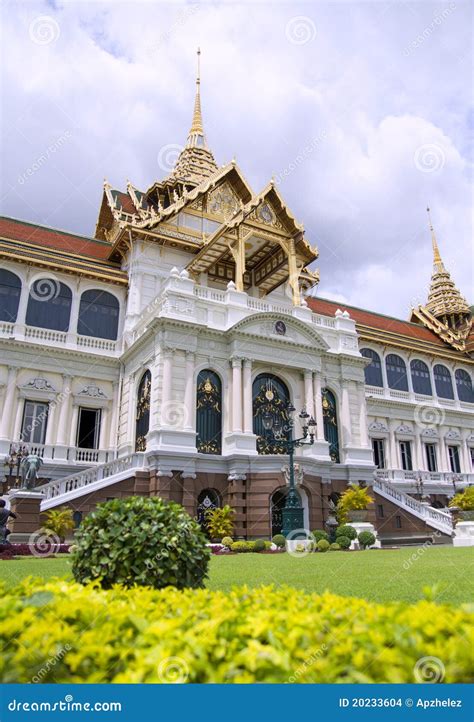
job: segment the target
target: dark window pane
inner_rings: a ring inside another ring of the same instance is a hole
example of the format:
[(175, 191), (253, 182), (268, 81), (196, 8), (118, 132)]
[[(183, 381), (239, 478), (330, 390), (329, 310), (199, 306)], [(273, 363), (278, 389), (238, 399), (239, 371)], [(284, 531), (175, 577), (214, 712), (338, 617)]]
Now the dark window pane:
[(222, 454), (222, 447), (221, 438), (222, 434), (222, 400), (221, 381), (219, 376), (211, 370), (206, 369), (199, 372), (197, 380), (197, 400), (196, 414), (197, 436), (197, 449), (199, 453), (216, 454)]
[(459, 450), (458, 446), (448, 446), (448, 452), (450, 464), (450, 468), (453, 473), (461, 473), (460, 461)]
[(442, 364), (436, 364), (433, 370), (434, 374), (436, 393), (440, 398), (454, 399), (454, 394), (451, 375), (449, 370)]
[(383, 380), (380, 356), (372, 349), (365, 348), (361, 350), (361, 355), (371, 360), (370, 365), (366, 366), (364, 371), (365, 373), (365, 381), (367, 385), (383, 387)]
[(372, 439), (372, 445), (373, 451), (374, 463), (377, 468), (384, 469), (386, 466), (385, 458), (385, 454), (384, 439)]
[(289, 420), (287, 409), (290, 398), (286, 384), (276, 376), (270, 373), (262, 373), (255, 378), (252, 389), (253, 399), (253, 430), (257, 437), (257, 450), (259, 454), (286, 454), (286, 445), (274, 437), (273, 430), (266, 430), (263, 422), (265, 417), (270, 414), (274, 420), (274, 425), (281, 428), (283, 437), (288, 439)]
[(77, 447), (85, 449), (97, 449), (99, 445), (100, 417), (100, 410), (94, 409), (81, 408), (79, 412), (77, 439)]
[(21, 440), (25, 443), (30, 443), (43, 444), (45, 440), (48, 412), (48, 404), (31, 401), (25, 401), (22, 425)]
[(72, 297), (72, 293), (68, 286), (53, 279), (44, 278), (38, 280), (32, 285), (28, 302), (26, 317), (26, 325), (67, 332), (69, 325)]
[(136, 413), (136, 426), (135, 451), (146, 451), (146, 439), (149, 429), (150, 411), (151, 389), (151, 374), (148, 369), (142, 376), (138, 389), (138, 393)]
[(474, 392), (471, 378), (468, 372), (462, 369), (458, 369), (455, 373), (457, 392), (459, 400), (470, 403), (474, 403)]
[(426, 444), (425, 446), (427, 462), (427, 467), (428, 471), (433, 472), (437, 472), (437, 465), (436, 444)]
[(414, 392), (417, 393), (432, 396), (432, 390), (429, 370), (427, 365), (422, 360), (412, 360), (410, 365), (412, 382)]
[(404, 362), (402, 358), (395, 354), (389, 354), (386, 358), (387, 381), (390, 388), (408, 392), (408, 382), (405, 362)]
[(411, 446), (411, 442), (407, 441), (401, 441), (400, 444), (400, 448), (402, 465), (402, 469), (410, 471), (413, 470), (412, 459)]
[(4, 269), (0, 269), (0, 321), (4, 321), (12, 323), (16, 321), (21, 291), (21, 279), (13, 273)]
[(117, 338), (119, 313), (119, 302), (115, 296), (107, 292), (99, 290), (90, 290), (82, 293), (80, 304), (77, 330), (77, 334), (114, 340)]

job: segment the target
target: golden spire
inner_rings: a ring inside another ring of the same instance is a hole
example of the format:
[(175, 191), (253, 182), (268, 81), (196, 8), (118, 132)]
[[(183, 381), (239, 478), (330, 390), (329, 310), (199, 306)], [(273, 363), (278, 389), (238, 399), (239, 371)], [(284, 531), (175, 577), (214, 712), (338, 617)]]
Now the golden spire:
[(429, 227), (431, 232), (433, 252), (434, 265), (441, 264), (442, 266), (442, 261), (439, 250), (436, 237), (432, 223), (431, 218), (430, 212), (430, 208), (427, 206), (427, 211), (429, 222)]
[(194, 134), (198, 134), (204, 136), (200, 96), (200, 56), (201, 52), (199, 47), (197, 50), (197, 67), (196, 88), (196, 92), (193, 116), (192, 123), (190, 131), (190, 136)]

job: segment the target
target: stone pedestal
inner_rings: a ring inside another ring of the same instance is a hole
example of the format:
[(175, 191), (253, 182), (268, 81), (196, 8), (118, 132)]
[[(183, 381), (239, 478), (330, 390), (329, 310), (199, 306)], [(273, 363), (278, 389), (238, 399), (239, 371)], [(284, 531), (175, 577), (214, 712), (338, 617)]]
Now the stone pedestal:
[(17, 515), (16, 519), (10, 518), (8, 525), (11, 531), (9, 538), (10, 543), (27, 543), (31, 535), (41, 527), (40, 518), (40, 506), (44, 496), (42, 493), (33, 491), (19, 490), (13, 490), (8, 496), (10, 504), (10, 510)]
[[(367, 531), (372, 533), (375, 537), (375, 543), (369, 548), (381, 548), (381, 543), (377, 536), (377, 532), (373, 524), (369, 522), (349, 522), (349, 525), (356, 529), (358, 535), (362, 532)], [(361, 548), (357, 539), (351, 541), (350, 549), (357, 549)]]
[(459, 547), (474, 546), (474, 521), (461, 521), (456, 524), (455, 529), (455, 535), (453, 539), (453, 547)]

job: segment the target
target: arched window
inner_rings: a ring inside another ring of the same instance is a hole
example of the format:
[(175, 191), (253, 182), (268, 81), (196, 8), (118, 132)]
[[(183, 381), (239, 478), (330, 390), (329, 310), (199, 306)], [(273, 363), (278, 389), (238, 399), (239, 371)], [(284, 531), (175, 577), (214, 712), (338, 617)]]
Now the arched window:
[(473, 389), (472, 380), (468, 372), (462, 369), (455, 370), (455, 377), (458, 397), (460, 401), (474, 403), (474, 393)]
[(411, 361), (410, 366), (413, 390), (416, 393), (432, 396), (432, 389), (430, 375), (428, 366), (421, 360), (416, 359)]
[(371, 360), (370, 365), (366, 366), (364, 370), (365, 374), (365, 383), (368, 385), (382, 387), (383, 385), (383, 380), (380, 356), (374, 350), (367, 348), (361, 349), (361, 355)]
[(433, 370), (434, 374), (435, 386), (437, 395), (442, 398), (454, 399), (454, 393), (450, 371), (444, 365), (439, 364), (435, 365)]
[(69, 325), (72, 297), (72, 293), (69, 287), (55, 279), (50, 279), (45, 277), (37, 280), (31, 285), (26, 316), (26, 325), (45, 328), (64, 332), (68, 330)]
[(149, 430), (150, 408), (151, 386), (151, 374), (148, 369), (143, 375), (139, 384), (137, 397), (136, 418), (136, 430), (135, 451), (146, 451), (146, 436)]
[(386, 358), (386, 363), (387, 379), (389, 388), (404, 391), (408, 391), (408, 383), (406, 367), (404, 360), (399, 356), (395, 354), (389, 354)]
[(208, 488), (203, 490), (202, 490), (198, 496), (197, 511), (197, 519), (203, 530), (203, 531), (207, 532), (207, 523), (206, 516), (208, 511), (221, 507), (221, 501), (219, 493), (214, 489)]
[(336, 400), (334, 394), (328, 389), (323, 389), (322, 394), (323, 419), (324, 423), (324, 434), (325, 438), (329, 443), (329, 449), (330, 457), (335, 463), (340, 463), (338, 426)]
[(196, 443), (198, 452), (208, 454), (221, 454), (222, 448), (221, 435), (222, 437), (222, 390), (220, 377), (212, 370), (206, 369), (199, 372), (197, 380), (197, 394), (196, 417), (197, 439)]
[(80, 303), (77, 332), (80, 335), (116, 340), (118, 331), (119, 306), (119, 302), (115, 296), (105, 291), (97, 290), (88, 290), (82, 294)]
[(265, 430), (263, 422), (264, 414), (271, 413), (276, 423), (274, 427), (280, 427), (282, 439), (289, 437), (289, 418), (287, 410), (290, 399), (288, 389), (284, 382), (273, 374), (262, 373), (257, 376), (253, 383), (253, 430), (257, 437), (257, 450), (259, 454), (286, 454), (286, 446), (280, 440), (275, 438), (274, 430)]
[(17, 275), (5, 269), (0, 269), (0, 321), (5, 321), (11, 323), (16, 322), (21, 290), (21, 280)]

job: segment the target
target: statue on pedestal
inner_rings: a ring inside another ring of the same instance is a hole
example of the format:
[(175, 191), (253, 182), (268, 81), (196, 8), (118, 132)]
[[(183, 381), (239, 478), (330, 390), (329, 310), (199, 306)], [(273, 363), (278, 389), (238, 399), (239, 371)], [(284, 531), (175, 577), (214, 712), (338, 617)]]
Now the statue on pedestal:
[(38, 477), (38, 471), (43, 462), (42, 458), (35, 454), (30, 454), (23, 459), (20, 467), (21, 475), (21, 485), (20, 489), (30, 491), (35, 488)]

